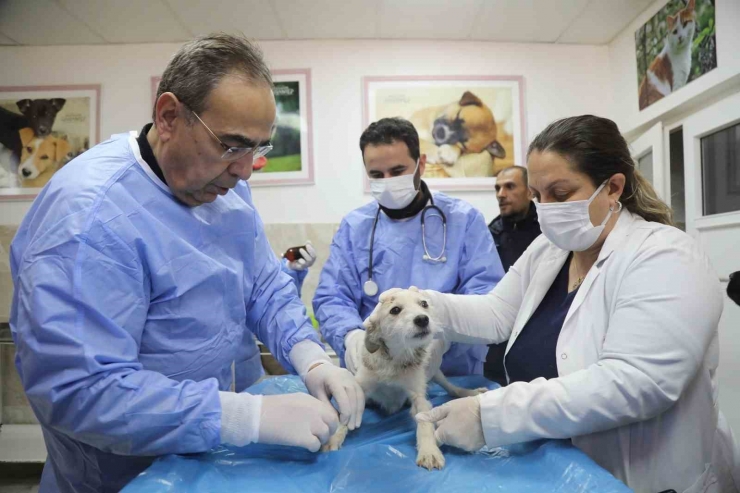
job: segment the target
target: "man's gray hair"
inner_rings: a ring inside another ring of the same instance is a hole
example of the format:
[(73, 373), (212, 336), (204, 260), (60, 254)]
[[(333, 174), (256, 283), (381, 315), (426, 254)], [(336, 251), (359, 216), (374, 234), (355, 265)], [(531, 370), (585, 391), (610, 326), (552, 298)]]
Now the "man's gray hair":
[[(273, 86), (271, 75), (259, 47), (242, 36), (218, 33), (200, 37), (183, 45), (170, 61), (163, 74), (157, 90), (157, 101), (164, 92), (171, 92), (191, 110), (199, 114), (203, 112), (209, 95), (225, 75), (235, 74), (255, 84), (265, 84), (269, 87)], [(156, 119), (156, 100), (151, 118)]]

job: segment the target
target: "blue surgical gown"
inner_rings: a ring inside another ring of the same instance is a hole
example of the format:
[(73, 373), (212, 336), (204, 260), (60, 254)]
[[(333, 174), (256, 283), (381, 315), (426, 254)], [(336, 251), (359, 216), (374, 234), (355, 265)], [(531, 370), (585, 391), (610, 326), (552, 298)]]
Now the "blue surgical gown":
[(59, 170), (33, 203), (11, 245), (11, 268), (15, 287), (10, 323), (17, 350), (16, 365), (32, 408), (41, 424), (48, 454), (40, 491), (88, 492), (117, 491), (151, 463), (156, 455), (200, 453), (220, 444), (221, 407), (217, 391), (231, 388), (231, 366), (247, 328), (263, 341), (286, 369), (294, 371), (288, 353), (301, 340), (319, 341), (291, 278), (281, 271), (280, 262), (272, 252), (246, 182), (209, 204), (191, 208), (179, 203), (140, 158), (134, 135), (124, 133), (91, 149)]
[[(422, 239), (421, 214), (406, 220), (394, 221), (381, 212), (376, 228), (373, 251), (373, 279), (379, 287), (379, 293), (370, 297), (363, 292), (363, 285), (368, 279), (368, 262), (371, 234), (378, 207), (377, 202), (372, 202), (350, 213), (343, 219), (331, 245), (329, 258), (323, 269), (313, 302), (314, 312), (326, 341), (332, 346), (344, 364), (344, 337), (351, 330), (362, 327), (363, 320), (370, 315), (377, 303), (379, 294), (391, 288), (407, 288), (411, 286), (448, 293), (465, 294), (484, 294), (490, 292), (505, 273), (482, 214), (466, 202), (435, 192), (434, 202), (444, 213), (447, 219), (446, 262), (435, 262), (422, 259), (425, 254)], [(481, 345), (454, 344), (443, 358), (442, 369), (447, 375), (481, 374), (488, 347)], [(427, 250), (432, 257), (440, 256), (444, 240), (442, 221), (434, 210), (430, 209), (425, 216)]]
[[(241, 392), (256, 383), (264, 374), (264, 369), (261, 362), (261, 357), (256, 338), (251, 332), (245, 331), (243, 343), (238, 347), (237, 357), (235, 361), (235, 392)], [(289, 268), (287, 265), (287, 260), (283, 259), (281, 265), (282, 271), (292, 278), (296, 286), (299, 297), (302, 289), (303, 282), (308, 273), (308, 270), (297, 271)]]

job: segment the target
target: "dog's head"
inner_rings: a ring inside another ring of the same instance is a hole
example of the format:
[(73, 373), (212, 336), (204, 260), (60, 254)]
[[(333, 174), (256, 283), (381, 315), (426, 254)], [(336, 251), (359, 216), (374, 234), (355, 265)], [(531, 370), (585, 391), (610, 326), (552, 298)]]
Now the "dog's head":
[(53, 99), (25, 99), (17, 101), (16, 104), (23, 115), (27, 117), (31, 126), (38, 137), (44, 137), (50, 134), (57, 114), (62, 109), (67, 100), (60, 98)]
[(470, 91), (466, 91), (458, 102), (447, 106), (441, 114), (435, 120), (432, 133), (436, 146), (446, 145), (456, 145), (460, 147), (463, 153), (479, 153), (487, 150), (493, 157), (502, 158), (506, 157), (506, 152), (497, 139), (497, 128), (493, 114), (489, 107)]
[(399, 354), (405, 351), (412, 351), (430, 344), (437, 329), (430, 315), (430, 301), (417, 288), (412, 287), (407, 290), (396, 290), (390, 293), (383, 293), (379, 299), (379, 303), (364, 324), (366, 330), (365, 339), (365, 345), (368, 352), (374, 353), (384, 344), (393, 354)]
[(21, 179), (34, 179), (48, 169), (61, 163), (63, 163), (71, 149), (69, 143), (64, 139), (51, 135), (44, 137), (38, 137), (34, 135), (32, 128), (21, 129), (20, 133), (23, 144), (20, 163), (18, 167), (18, 174)]

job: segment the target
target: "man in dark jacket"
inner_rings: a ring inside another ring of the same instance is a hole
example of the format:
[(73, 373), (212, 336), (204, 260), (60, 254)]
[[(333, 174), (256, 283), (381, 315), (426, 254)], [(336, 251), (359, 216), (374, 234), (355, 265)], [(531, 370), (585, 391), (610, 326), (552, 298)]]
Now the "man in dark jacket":
[[(495, 188), (500, 211), (500, 215), (491, 222), (488, 227), (491, 232), (503, 266), (506, 272), (511, 267), (533, 241), (541, 233), (536, 211), (528, 185), (527, 168), (514, 166), (502, 170), (498, 173)], [(504, 367), (504, 356), (507, 344), (503, 343), (490, 345), (486, 361), (484, 365), (484, 375), (489, 379), (506, 386), (506, 379)]]

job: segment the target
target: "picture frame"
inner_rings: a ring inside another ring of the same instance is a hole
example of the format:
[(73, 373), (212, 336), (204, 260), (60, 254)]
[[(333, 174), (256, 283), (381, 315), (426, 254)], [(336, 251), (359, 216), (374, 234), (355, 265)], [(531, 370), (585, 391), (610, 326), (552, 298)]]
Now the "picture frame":
[[(276, 126), (271, 142), (275, 148), (265, 157), (254, 162), (254, 169), (249, 181), (250, 187), (260, 187), (302, 185), (314, 185), (312, 105), (311, 104), (311, 69), (305, 69), (288, 69), (272, 70), (272, 75), (277, 108)], [(162, 77), (156, 76), (151, 79), (152, 101), (155, 101), (159, 83)]]
[[(465, 191), (492, 190), (496, 182), (495, 173), (506, 167), (524, 164), (526, 153), (525, 82), (523, 76), (367, 76), (363, 78), (363, 131), (373, 122), (386, 117), (400, 117), (411, 121), (420, 136), (420, 153), (427, 156), (426, 170), (422, 177), (431, 189)], [(365, 192), (369, 192), (369, 182), (365, 176)]]
[(635, 31), (635, 56), (637, 69), (638, 105), (640, 111), (669, 96), (717, 67), (717, 49), (714, 0), (669, 0), (662, 8)]
[(33, 199), (56, 172), (73, 158), (100, 142), (101, 84), (84, 85), (20, 86), (0, 86), (0, 201)]

